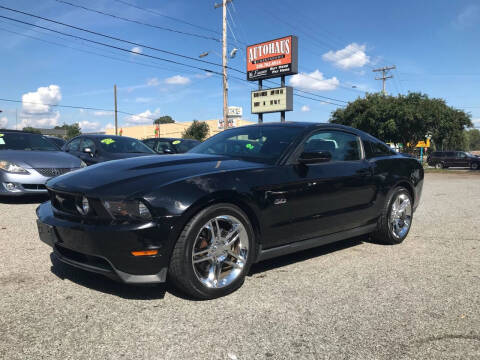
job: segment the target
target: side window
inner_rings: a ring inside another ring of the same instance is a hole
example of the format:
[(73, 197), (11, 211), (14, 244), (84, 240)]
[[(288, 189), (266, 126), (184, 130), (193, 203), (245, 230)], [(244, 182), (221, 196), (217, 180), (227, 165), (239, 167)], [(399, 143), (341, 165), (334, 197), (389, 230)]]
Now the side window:
[(466, 157), (465, 153), (461, 152), (457, 152), (456, 156), (458, 157), (456, 158), (466, 158)]
[(304, 144), (304, 152), (322, 152), (329, 151), (332, 157), (332, 161), (352, 161), (361, 159), (361, 154), (360, 139), (355, 135), (339, 131), (321, 131), (311, 136)]
[(149, 139), (144, 141), (145, 145), (146, 145), (152, 149), (154, 149), (155, 143), (155, 139)]
[(445, 152), (447, 153), (443, 153), (445, 154), (444, 157), (449, 158), (453, 158), (455, 157), (455, 153), (453, 152)]
[(93, 140), (89, 138), (84, 138), (82, 143), (81, 146), (81, 151), (84, 151), (85, 148), (90, 148), (92, 151), (93, 153), (95, 150), (95, 144)]
[(66, 149), (69, 151), (80, 151), (80, 144), (82, 139), (81, 138), (77, 138), (73, 140), (66, 146)]
[(380, 142), (367, 140), (364, 140), (364, 146), (367, 159), (368, 158), (378, 157), (385, 156), (394, 155), (394, 151), (392, 150), (386, 145)]
[(165, 149), (169, 149), (174, 152), (175, 152), (175, 150), (171, 144), (167, 141), (158, 141), (155, 149), (154, 150), (161, 154), (165, 153)]

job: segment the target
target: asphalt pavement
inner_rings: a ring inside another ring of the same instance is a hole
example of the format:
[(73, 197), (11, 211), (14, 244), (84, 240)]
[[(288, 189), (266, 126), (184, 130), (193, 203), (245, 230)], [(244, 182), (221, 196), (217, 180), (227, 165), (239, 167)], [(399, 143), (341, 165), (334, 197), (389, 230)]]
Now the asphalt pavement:
[(133, 287), (116, 283), (98, 276), (50, 262), (51, 249), (39, 240), (35, 223), (35, 209), (42, 197), (26, 200), (0, 200), (0, 359), (333, 359), (480, 359), (480, 175), (469, 174), (426, 173), (423, 197), (414, 218), (411, 232), (403, 244), (387, 246), (369, 242), (367, 236), (255, 264), (241, 289), (229, 296), (211, 301), (192, 301), (168, 286)]

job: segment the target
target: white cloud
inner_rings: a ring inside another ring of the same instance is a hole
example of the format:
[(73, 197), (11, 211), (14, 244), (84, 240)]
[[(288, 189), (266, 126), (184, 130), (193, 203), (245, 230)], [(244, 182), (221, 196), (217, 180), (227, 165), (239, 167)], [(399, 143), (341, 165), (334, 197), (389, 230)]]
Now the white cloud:
[(114, 113), (111, 111), (94, 111), (94, 116), (101, 117), (112, 116)]
[(59, 104), (62, 98), (60, 87), (57, 85), (51, 85), (47, 87), (40, 87), (34, 92), (25, 93), (22, 97), (22, 111), (20, 115), (20, 127), (31, 126), (35, 127), (56, 126), (60, 115), (58, 111), (53, 111), (52, 107)]
[(323, 54), (322, 58), (326, 61), (332, 62), (336, 66), (343, 69), (357, 68), (362, 67), (370, 62), (370, 57), (366, 55), (365, 51), (366, 49), (366, 45), (360, 45), (355, 43), (351, 43), (344, 48), (335, 52), (334, 51), (330, 51), (324, 54)]
[(153, 112), (149, 110), (149, 109), (141, 113), (126, 118), (125, 121), (127, 126), (131, 125), (152, 124), (154, 119), (159, 117), (160, 115), (160, 109), (158, 108), (153, 111)]
[(137, 97), (135, 100), (136, 103), (147, 103), (152, 101), (153, 100), (152, 98), (144, 97)]
[(134, 47), (131, 50), (131, 52), (138, 54), (142, 54), (143, 50), (141, 47), (136, 47), (138, 46)]
[(7, 124), (8, 124), (8, 120), (7, 117), (1, 117), (0, 120), (0, 128), (6, 128)]
[(301, 107), (301, 111), (304, 112), (308, 112), (310, 111), (310, 107), (306, 105), (304, 105)]
[(79, 123), (80, 127), (83, 132), (89, 132), (98, 131), (98, 130), (100, 127), (100, 123), (98, 122), (93, 122), (86, 120), (84, 121), (80, 121)]
[(480, 128), (480, 118), (475, 118), (477, 119), (472, 119), (473, 126), (476, 128)]
[(322, 73), (317, 70), (309, 74), (307, 73), (301, 73), (291, 76), (290, 81), (290, 85), (303, 89), (310, 90), (327, 91), (336, 89), (339, 85), (339, 80), (335, 77), (328, 79), (324, 78)]
[(165, 79), (165, 83), (167, 84), (174, 85), (185, 85), (189, 83), (190, 83), (190, 79), (187, 77), (185, 77), (180, 75), (176, 75)]
[(103, 132), (107, 130), (105, 129), (114, 129), (114, 125), (111, 123), (106, 124), (102, 129), (101, 127), (100, 131), (104, 131)]
[(154, 77), (147, 80), (147, 86), (153, 86), (151, 87), (157, 86), (161, 83), (159, 82), (158, 78)]
[(479, 6), (475, 4), (471, 4), (465, 8), (459, 13), (454, 22), (454, 26), (455, 25), (461, 28), (465, 28), (470, 27), (476, 24), (480, 18), (480, 6)]

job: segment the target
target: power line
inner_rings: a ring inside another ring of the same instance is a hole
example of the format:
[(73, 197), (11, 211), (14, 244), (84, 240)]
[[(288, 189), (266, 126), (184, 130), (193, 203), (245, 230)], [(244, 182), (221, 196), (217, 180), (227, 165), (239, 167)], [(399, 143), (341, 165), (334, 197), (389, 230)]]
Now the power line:
[(166, 27), (152, 24), (133, 19), (131, 19), (109, 13), (102, 11), (86, 7), (86, 6), (71, 3), (67, 1), (61, 0), (55, 0), (55, 1), (88, 11), (111, 17), (117, 19), (145, 26), (162, 30), (181, 34), (213, 41), (220, 42), (220, 39), (214, 37), (208, 36), (187, 32)]
[[(189, 56), (166, 50), (157, 48), (147, 45), (119, 38), (83, 28), (36, 15), (22, 11), (6, 7), (0, 5), (0, 8), (32, 17), (74, 29), (113, 40), (148, 49), (160, 52), (174, 56), (185, 58), (190, 60), (199, 62), (211, 65), (223, 67), (221, 66), (223, 65)], [(59, 31), (46, 28), (34, 24), (23, 22), (26, 24), (33, 26), (38, 27), (62, 34), (67, 36), (76, 37), (87, 41), (94, 42), (93, 40), (90, 40), (73, 35), (63, 33)], [(2, 16), (1, 17), (18, 22), (22, 22), (22, 21)], [(105, 45), (104, 43), (96, 42), (98, 44)], [(141, 53), (133, 52), (138, 55), (142, 55)], [(231, 70), (239, 71), (235, 69)]]
[(167, 15), (163, 14), (151, 9), (147, 9), (123, 0), (112, 0), (117, 2), (140, 10), (146, 12), (150, 14), (154, 14), (158, 16), (164, 17), (169, 19), (175, 21), (200, 29), (221, 35), (218, 31), (211, 29), (198, 25), (188, 22), (182, 19), (177, 18)]

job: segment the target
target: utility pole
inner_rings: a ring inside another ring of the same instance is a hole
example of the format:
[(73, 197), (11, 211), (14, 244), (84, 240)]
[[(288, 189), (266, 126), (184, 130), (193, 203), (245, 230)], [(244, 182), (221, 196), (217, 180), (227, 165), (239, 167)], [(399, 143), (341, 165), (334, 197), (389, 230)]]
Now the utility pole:
[(376, 72), (382, 72), (382, 76), (380, 77), (376, 77), (375, 80), (382, 80), (382, 94), (385, 95), (386, 95), (386, 80), (390, 78), (393, 78), (393, 75), (386, 76), (389, 70), (396, 69), (396, 67), (394, 64), (393, 66), (374, 69), (371, 71)]
[(223, 77), (223, 113), (224, 129), (228, 129), (228, 91), (227, 68), (227, 4), (233, 0), (222, 0), (222, 4), (215, 4), (214, 7), (215, 9), (223, 6), (222, 24), (223, 22), (222, 29), (222, 55)]
[(117, 109), (117, 88), (115, 83), (114, 88), (114, 94), (115, 116), (115, 135), (118, 135), (118, 126)]

